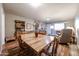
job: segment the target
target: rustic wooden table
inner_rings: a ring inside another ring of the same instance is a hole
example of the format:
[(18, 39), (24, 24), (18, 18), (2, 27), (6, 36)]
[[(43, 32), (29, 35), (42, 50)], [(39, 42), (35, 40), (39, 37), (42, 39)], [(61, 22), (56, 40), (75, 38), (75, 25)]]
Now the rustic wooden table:
[(51, 43), (54, 39), (54, 36), (39, 35), (37, 38), (35, 38), (34, 33), (30, 33), (32, 34), (22, 34), (21, 37), (22, 41), (23, 41), (31, 48), (35, 51), (38, 56), (39, 54), (44, 48), (46, 46)]

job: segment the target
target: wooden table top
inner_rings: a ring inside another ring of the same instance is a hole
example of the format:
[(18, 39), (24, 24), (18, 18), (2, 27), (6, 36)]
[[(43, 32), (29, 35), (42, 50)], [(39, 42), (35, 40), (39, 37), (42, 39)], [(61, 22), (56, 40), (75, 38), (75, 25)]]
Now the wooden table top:
[(52, 36), (40, 35), (39, 34), (38, 38), (34, 38), (36, 37), (34, 35), (36, 34), (32, 33), (30, 34), (23, 34), (21, 35), (21, 39), (28, 45), (32, 48), (38, 53), (47, 45), (53, 41), (54, 39), (54, 37)]

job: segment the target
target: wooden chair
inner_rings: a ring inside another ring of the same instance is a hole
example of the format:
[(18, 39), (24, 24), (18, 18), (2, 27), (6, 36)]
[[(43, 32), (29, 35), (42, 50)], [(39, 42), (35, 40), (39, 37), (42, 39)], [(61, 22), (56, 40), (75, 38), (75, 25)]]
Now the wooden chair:
[(18, 42), (20, 48), (22, 49), (26, 49), (27, 47), (25, 43), (21, 40), (21, 33), (19, 32), (17, 32), (16, 38)]
[(73, 33), (72, 29), (63, 29), (61, 33), (62, 33), (60, 38), (60, 42), (58, 43), (62, 44), (65, 44), (72, 43), (73, 39)]
[(8, 36), (10, 37), (5, 37), (5, 43), (7, 43), (11, 42), (16, 41), (15, 38), (15, 36)]
[(58, 43), (58, 39), (55, 37), (53, 42), (48, 45), (47, 48), (46, 48), (43, 50), (43, 54), (49, 56), (55, 56), (57, 52)]
[(6, 43), (1, 47), (3, 48), (2, 53), (2, 55), (6, 56), (10, 55), (14, 55), (19, 52), (19, 46), (17, 41), (14, 41)]
[(59, 44), (59, 40), (55, 37), (54, 39), (54, 43), (52, 49), (52, 57), (54, 55), (55, 57), (57, 53), (57, 49)]
[(74, 37), (73, 39), (74, 31), (71, 29), (64, 29), (61, 31), (61, 35), (58, 47), (57, 51), (57, 55), (60, 56), (69, 56), (69, 47), (72, 43), (73, 45), (73, 41), (76, 39)]
[[(64, 30), (62, 30), (62, 33), (60, 38), (55, 37), (54, 40), (51, 45), (49, 45), (49, 47), (46, 49), (46, 51), (44, 52), (44, 55), (48, 55), (48, 56), (56, 56), (56, 55), (62, 55), (61, 53), (63, 53), (63, 55), (68, 55), (68, 53), (64, 52), (68, 50), (68, 43), (72, 43), (72, 40), (73, 40), (73, 32), (72, 29), (64, 29)], [(52, 47), (51, 52), (49, 53), (50, 47)], [(62, 51), (60, 53), (58, 51)], [(61, 50), (58, 49), (61, 48)], [(60, 46), (62, 46), (62, 48)], [(62, 49), (63, 48), (63, 50)], [(65, 47), (64, 46), (65, 46)]]
[[(25, 44), (26, 43), (22, 41), (21, 38), (21, 33), (17, 33), (17, 37), (16, 37), (20, 48), (20, 52), (21, 51), (25, 54), (26, 54), (30, 51), (28, 51), (29, 47)], [(20, 53), (19, 52), (19, 54), (20, 54)]]

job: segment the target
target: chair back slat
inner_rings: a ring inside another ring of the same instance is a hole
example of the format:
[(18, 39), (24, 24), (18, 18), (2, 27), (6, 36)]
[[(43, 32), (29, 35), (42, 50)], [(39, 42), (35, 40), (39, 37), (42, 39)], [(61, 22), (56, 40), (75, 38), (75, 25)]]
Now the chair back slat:
[(22, 33), (18, 32), (16, 34), (16, 38), (18, 42), (20, 48), (22, 48), (22, 45), (21, 34)]

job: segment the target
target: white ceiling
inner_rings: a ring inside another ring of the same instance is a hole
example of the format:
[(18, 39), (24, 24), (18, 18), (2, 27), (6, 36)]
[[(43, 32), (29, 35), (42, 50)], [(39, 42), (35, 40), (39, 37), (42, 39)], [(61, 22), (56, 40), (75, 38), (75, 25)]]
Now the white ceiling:
[[(57, 21), (70, 20), (74, 18), (76, 14), (78, 6), (78, 4), (72, 4), (64, 3), (66, 4), (62, 3), (64, 4), (56, 3), (58, 4), (52, 3), (45, 3), (40, 6), (36, 8), (32, 7), (34, 6), (29, 5), (29, 3), (8, 3), (4, 4), (5, 13), (6, 12), (11, 13), (16, 15), (23, 16), (27, 18), (34, 19), (42, 21), (49, 22)], [(46, 19), (46, 18), (50, 18), (50, 20), (48, 21)]]

